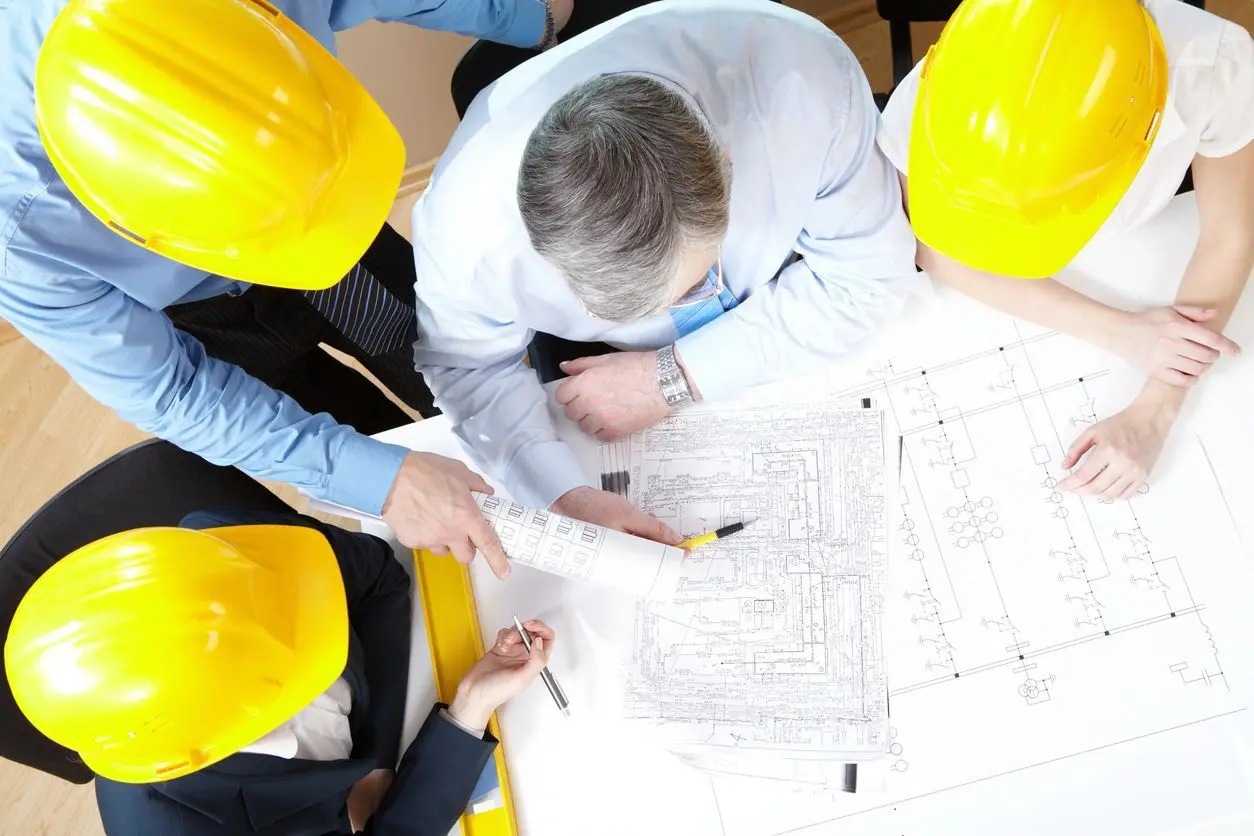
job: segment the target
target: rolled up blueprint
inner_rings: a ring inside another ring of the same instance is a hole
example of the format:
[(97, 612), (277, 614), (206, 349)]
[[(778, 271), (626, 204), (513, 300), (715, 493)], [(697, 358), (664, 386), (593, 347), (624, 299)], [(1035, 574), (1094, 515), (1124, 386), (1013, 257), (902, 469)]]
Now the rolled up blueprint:
[(677, 591), (684, 555), (683, 550), (538, 509), (528, 507), (506, 498), (476, 494), (477, 502), (501, 541), (505, 552), (512, 561), (549, 573), (610, 586), (647, 600), (671, 600)]

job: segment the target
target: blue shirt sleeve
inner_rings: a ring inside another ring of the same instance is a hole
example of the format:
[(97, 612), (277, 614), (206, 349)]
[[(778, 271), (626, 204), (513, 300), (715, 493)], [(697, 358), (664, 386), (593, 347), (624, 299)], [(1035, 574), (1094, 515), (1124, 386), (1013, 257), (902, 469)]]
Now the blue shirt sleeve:
[(544, 37), (547, 5), (543, 0), (331, 0), (330, 23), (335, 31), (347, 29), (371, 19), (402, 22), (428, 29), (452, 32), (519, 47), (536, 47)]
[(379, 514), (406, 450), (366, 438), (324, 414), (310, 415), (288, 396), (272, 389), (234, 365), (210, 358), (197, 340), (177, 330), (162, 312), (150, 309), (100, 278), (71, 276), (41, 269), (62, 264), (20, 248), (11, 248), (0, 275), (0, 315), (60, 364), (88, 393), (128, 421), (214, 463), (235, 465), (255, 477), (288, 482), (333, 502)]

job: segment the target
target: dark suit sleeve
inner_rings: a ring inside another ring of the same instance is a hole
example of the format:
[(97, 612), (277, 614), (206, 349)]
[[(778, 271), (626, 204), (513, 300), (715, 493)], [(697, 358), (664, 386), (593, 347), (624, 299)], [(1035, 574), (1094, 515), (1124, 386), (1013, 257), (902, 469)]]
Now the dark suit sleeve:
[(440, 711), (447, 706), (437, 704), (405, 753), (393, 782), (376, 813), (369, 821), (365, 831), (368, 836), (446, 836), (467, 806), (478, 778), (491, 758), (498, 741), (487, 731), (482, 740), (464, 731), (440, 715)]
[(370, 685), (370, 711), (365, 723), (355, 725), (354, 750), (377, 752), (377, 767), (391, 769), (396, 767), (403, 726), (408, 675), (411, 620), (409, 576), (396, 559), (392, 548), (382, 540), (369, 535), (347, 531), (302, 515), (224, 510), (193, 513), (183, 520), (182, 527), (197, 529), (251, 524), (298, 525), (316, 529), (326, 536), (335, 553), (342, 572), (348, 601), (350, 623), (365, 650), (366, 677)]

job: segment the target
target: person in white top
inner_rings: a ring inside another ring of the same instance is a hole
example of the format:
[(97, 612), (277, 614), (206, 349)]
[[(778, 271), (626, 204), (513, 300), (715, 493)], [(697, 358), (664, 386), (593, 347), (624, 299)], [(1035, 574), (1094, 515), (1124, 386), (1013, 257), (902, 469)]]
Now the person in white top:
[[(901, 173), (909, 213), (919, 244), (918, 263), (930, 276), (1007, 313), (1071, 334), (1113, 351), (1149, 374), (1142, 391), (1129, 407), (1089, 428), (1073, 443), (1062, 465), (1075, 470), (1059, 486), (1110, 500), (1132, 496), (1151, 472), (1189, 389), (1221, 357), (1241, 349), (1220, 333), (1241, 296), (1254, 261), (1254, 44), (1244, 28), (1176, 0), (1103, 0), (1086, 4), (1060, 0), (967, 0), (950, 21), (936, 46), (894, 93), (883, 114), (878, 144)], [(1047, 277), (1066, 265), (1093, 238), (1142, 224), (1167, 206), (1191, 164), (1202, 230), (1173, 306), (1129, 312), (1101, 304)]]
[(891, 317), (920, 278), (914, 268), (914, 243), (895, 172), (875, 145), (878, 113), (866, 78), (849, 48), (821, 23), (797, 11), (759, 0), (688, 0), (650, 4), (617, 17), (519, 66), (476, 97), (413, 213), (420, 337), (415, 358), (458, 435), (521, 502), (640, 535), (677, 542), (678, 536), (613, 493), (596, 489), (556, 432), (537, 376), (522, 361), (535, 331), (582, 343), (606, 342), (622, 353), (573, 359), (556, 398), (587, 433), (607, 441), (653, 424), (687, 400), (723, 398), (752, 385), (800, 373), (842, 355)]

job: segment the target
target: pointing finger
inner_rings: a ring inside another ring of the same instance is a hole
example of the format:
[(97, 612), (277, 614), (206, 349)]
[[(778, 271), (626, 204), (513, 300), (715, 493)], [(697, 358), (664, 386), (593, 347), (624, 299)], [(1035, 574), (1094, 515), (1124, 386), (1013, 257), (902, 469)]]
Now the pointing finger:
[(496, 578), (503, 580), (510, 576), (511, 568), (508, 558), (498, 537), (486, 520), (481, 514), (475, 513), (475, 519), (471, 521), (469, 535), (479, 552), (483, 554)]

